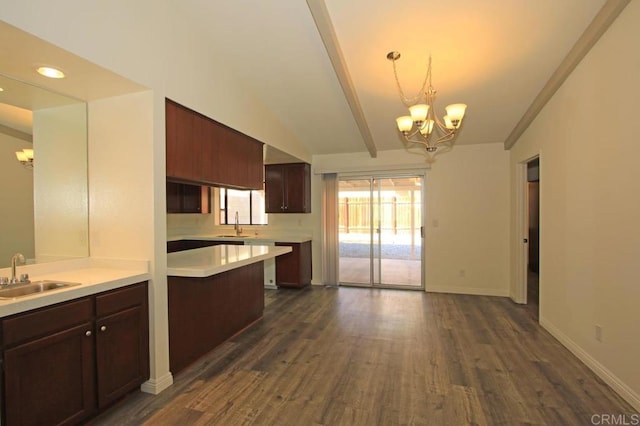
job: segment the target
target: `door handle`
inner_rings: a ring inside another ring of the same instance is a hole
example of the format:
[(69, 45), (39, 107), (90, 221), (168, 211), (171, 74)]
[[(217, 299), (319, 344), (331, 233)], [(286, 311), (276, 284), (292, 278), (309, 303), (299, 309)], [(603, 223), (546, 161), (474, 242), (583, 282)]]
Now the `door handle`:
[(524, 238), (523, 241), (524, 243), (528, 243), (528, 239), (526, 238)]

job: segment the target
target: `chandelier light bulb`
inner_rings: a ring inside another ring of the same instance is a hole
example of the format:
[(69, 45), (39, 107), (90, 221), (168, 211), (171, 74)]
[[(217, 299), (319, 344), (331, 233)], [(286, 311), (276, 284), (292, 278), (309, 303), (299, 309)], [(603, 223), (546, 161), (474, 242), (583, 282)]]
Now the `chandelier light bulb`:
[(398, 130), (403, 133), (409, 133), (413, 125), (413, 120), (411, 116), (401, 116), (396, 119)]
[(428, 135), (432, 133), (435, 124), (434, 120), (428, 119), (423, 124), (420, 128), (420, 133), (423, 135)]
[(19, 162), (24, 166), (30, 168), (32, 168), (34, 163), (34, 150), (32, 149), (23, 149), (23, 150), (15, 152), (16, 157)]
[(460, 103), (456, 104), (453, 104), (449, 105), (445, 108), (448, 116), (450, 117), (452, 121), (461, 121), (464, 116), (466, 109), (467, 105), (465, 104)]
[(443, 117), (443, 122), (444, 120), (446, 129), (453, 130), (457, 129), (453, 121), (449, 115), (447, 115)]
[(428, 113), (429, 105), (425, 104), (417, 104), (409, 107), (409, 109), (413, 122), (416, 123), (417, 127), (421, 127), (423, 122), (426, 120)]

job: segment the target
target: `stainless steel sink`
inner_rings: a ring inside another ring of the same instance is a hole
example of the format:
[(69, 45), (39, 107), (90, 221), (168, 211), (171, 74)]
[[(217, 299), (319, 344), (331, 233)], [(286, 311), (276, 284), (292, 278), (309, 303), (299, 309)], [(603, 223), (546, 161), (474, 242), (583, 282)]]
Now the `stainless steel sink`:
[(0, 289), (0, 300), (13, 299), (60, 289), (80, 285), (79, 283), (65, 282), (46, 280), (36, 281), (30, 283), (16, 284), (12, 284), (6, 287)]

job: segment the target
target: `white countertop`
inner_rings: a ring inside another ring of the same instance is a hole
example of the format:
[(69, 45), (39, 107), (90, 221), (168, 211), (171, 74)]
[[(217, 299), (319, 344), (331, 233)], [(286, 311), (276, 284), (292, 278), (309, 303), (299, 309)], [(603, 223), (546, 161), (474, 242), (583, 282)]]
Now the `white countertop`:
[(254, 235), (247, 233), (241, 236), (233, 236), (233, 231), (225, 233), (221, 232), (208, 234), (184, 234), (171, 236), (166, 239), (169, 241), (189, 240), (218, 241), (241, 241), (247, 244), (272, 243), (302, 243), (313, 240), (310, 236), (302, 235), (290, 235), (264, 234)]
[(206, 277), (272, 258), (292, 251), (292, 247), (282, 246), (240, 245), (218, 245), (214, 246), (169, 253), (167, 257), (167, 275), (183, 277)]
[(18, 267), (20, 272), (29, 272), (31, 282), (42, 280), (49, 280), (65, 282), (79, 283), (79, 285), (13, 299), (0, 300), (0, 318), (10, 315), (110, 290), (145, 281), (150, 279), (148, 261), (125, 261), (121, 262), (110, 260), (103, 261), (96, 259), (87, 258), (71, 262), (62, 262), (45, 265), (35, 265), (30, 269), (26, 266)]

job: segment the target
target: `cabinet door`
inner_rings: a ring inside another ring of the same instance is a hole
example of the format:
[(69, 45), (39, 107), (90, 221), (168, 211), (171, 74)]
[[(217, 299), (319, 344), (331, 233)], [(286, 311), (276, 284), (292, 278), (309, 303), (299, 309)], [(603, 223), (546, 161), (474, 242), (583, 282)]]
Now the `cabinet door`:
[(306, 213), (310, 212), (310, 169), (308, 164), (290, 164), (285, 166), (286, 175), (285, 180), (285, 212), (290, 213)]
[(285, 177), (282, 165), (267, 165), (265, 168), (265, 213), (282, 213), (284, 210), (284, 181)]
[(104, 408), (120, 397), (137, 388), (149, 377), (147, 319), (146, 309), (142, 306), (135, 306), (125, 310), (96, 320), (96, 347), (98, 404), (99, 408)]
[(253, 189), (260, 190), (264, 189), (264, 175), (263, 152), (263, 144), (257, 141), (252, 141), (249, 143), (245, 154), (249, 162), (249, 166), (247, 186)]
[(303, 243), (276, 243), (276, 246), (292, 246), (292, 252), (276, 257), (276, 285), (283, 287), (291, 287), (300, 288), (310, 284), (312, 275), (311, 240)]
[(167, 177), (194, 181), (198, 181), (201, 167), (197, 167), (198, 152), (194, 135), (194, 124), (196, 115), (190, 111), (168, 100), (165, 102), (166, 120), (166, 173)]
[(94, 364), (94, 344), (91, 322), (79, 325), (36, 340), (30, 341), (5, 351), (5, 411), (7, 424), (34, 425), (67, 423), (71, 424), (78, 423), (95, 412), (96, 406), (94, 380), (95, 373)]
[(194, 185), (172, 182), (166, 182), (166, 197), (167, 213), (210, 213), (210, 192), (209, 187), (205, 186)]
[(97, 295), (95, 299), (96, 319), (96, 352), (98, 395), (98, 406), (102, 408), (130, 391), (135, 390), (149, 375), (147, 283), (144, 282)]
[(218, 143), (216, 126), (213, 125), (211, 121), (202, 116), (198, 116), (196, 128), (197, 130), (197, 138), (199, 142), (200, 151), (196, 153), (201, 171), (201, 182), (209, 184), (220, 184), (222, 177), (220, 163), (220, 154), (221, 148)]
[(265, 213), (308, 213), (311, 211), (310, 206), (310, 165), (305, 163), (293, 163), (289, 164), (278, 164), (265, 166)]

